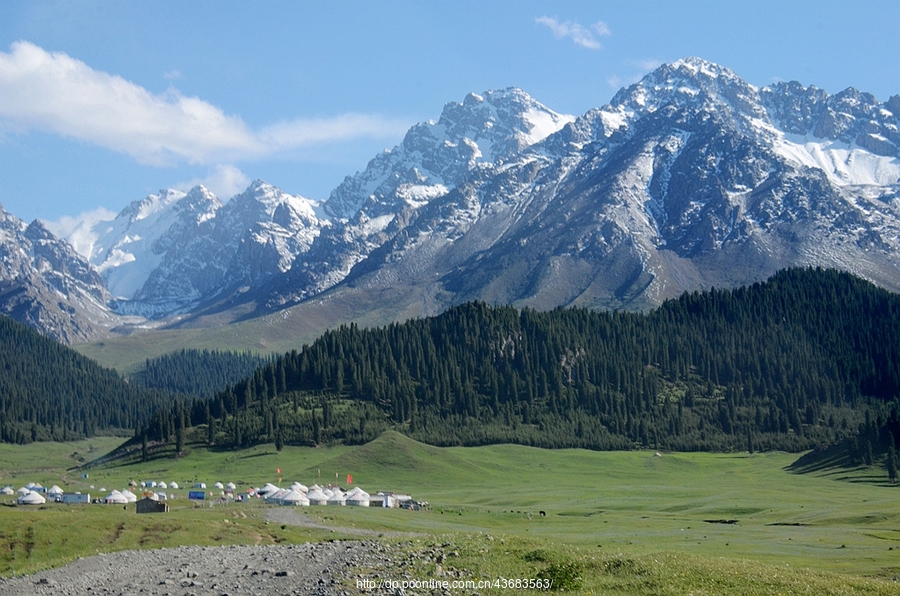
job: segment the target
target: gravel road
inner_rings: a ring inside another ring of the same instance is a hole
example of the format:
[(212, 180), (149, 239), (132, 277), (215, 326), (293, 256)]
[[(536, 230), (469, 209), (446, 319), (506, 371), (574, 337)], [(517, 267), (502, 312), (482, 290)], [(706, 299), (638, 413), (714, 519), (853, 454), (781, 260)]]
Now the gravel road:
[(303, 595), (338, 596), (358, 592), (355, 588), (358, 577), (377, 577), (393, 567), (394, 556), (390, 545), (374, 541), (347, 541), (278, 546), (185, 547), (142, 551), (127, 551), (87, 557), (60, 568), (44, 571), (30, 576), (0, 580), (0, 595), (89, 595), (144, 596)]

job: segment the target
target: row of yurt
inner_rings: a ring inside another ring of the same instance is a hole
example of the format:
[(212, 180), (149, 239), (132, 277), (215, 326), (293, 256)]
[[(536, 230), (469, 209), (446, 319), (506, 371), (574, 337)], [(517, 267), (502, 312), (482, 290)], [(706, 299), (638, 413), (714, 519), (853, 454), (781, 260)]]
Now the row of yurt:
[(282, 504), (294, 504), (304, 506), (312, 505), (327, 506), (369, 506), (370, 498), (369, 494), (359, 487), (353, 489), (345, 493), (338, 487), (322, 487), (314, 485), (308, 489), (300, 483), (294, 483), (287, 491), (269, 483), (253, 492), (268, 502)]
[(107, 504), (125, 504), (137, 502), (137, 496), (129, 490), (119, 491), (114, 489), (105, 497), (101, 500)]

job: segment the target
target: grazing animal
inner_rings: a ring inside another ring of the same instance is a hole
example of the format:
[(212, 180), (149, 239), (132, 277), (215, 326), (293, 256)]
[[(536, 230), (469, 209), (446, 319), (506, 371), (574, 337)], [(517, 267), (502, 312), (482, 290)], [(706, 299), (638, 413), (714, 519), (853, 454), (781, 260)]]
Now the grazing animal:
[(546, 517), (546, 512), (542, 510), (538, 512), (541, 517)]

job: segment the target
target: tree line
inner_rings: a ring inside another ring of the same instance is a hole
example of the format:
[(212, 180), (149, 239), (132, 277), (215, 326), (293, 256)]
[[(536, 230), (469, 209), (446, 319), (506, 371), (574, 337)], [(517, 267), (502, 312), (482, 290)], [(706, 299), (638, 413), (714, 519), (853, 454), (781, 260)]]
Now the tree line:
[(142, 369), (132, 376), (132, 380), (143, 387), (201, 397), (210, 397), (227, 386), (253, 374), (256, 369), (266, 364), (269, 359), (248, 351), (238, 352), (211, 350), (183, 349), (179, 351), (146, 360)]
[(92, 360), (6, 316), (0, 316), (0, 442), (23, 444), (38, 441), (68, 441), (104, 434), (132, 434), (135, 428), (145, 423), (155, 411), (162, 411), (181, 398), (166, 390), (147, 390), (124, 381), (117, 372), (102, 367)]
[(890, 426), (900, 407), (900, 297), (846, 273), (818, 268), (781, 271), (766, 282), (737, 289), (687, 293), (647, 313), (599, 312), (573, 307), (544, 312), (474, 302), (455, 307), (438, 316), (366, 330), (350, 324), (328, 332), (311, 344), (277, 358), (207, 399), (159, 411), (140, 434), (154, 441), (171, 440), (178, 428), (205, 426), (207, 442), (224, 447), (242, 447), (258, 443), (307, 444), (335, 441), (366, 442), (388, 427), (433, 445), (478, 445), (507, 442), (552, 448), (575, 447), (605, 450), (644, 447), (678, 450), (777, 450), (799, 451), (872, 433), (881, 433), (874, 452), (885, 453), (899, 437)]

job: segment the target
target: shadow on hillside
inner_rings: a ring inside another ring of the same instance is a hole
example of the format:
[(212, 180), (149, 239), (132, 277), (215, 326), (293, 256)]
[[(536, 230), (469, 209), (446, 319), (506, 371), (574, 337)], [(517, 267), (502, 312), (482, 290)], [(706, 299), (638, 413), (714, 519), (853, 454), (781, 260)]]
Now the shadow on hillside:
[(888, 487), (900, 485), (890, 482), (884, 465), (880, 463), (869, 466), (861, 465), (850, 460), (846, 445), (838, 444), (819, 448), (806, 453), (783, 469), (788, 472), (798, 474), (812, 474), (840, 481), (859, 484), (867, 484)]

